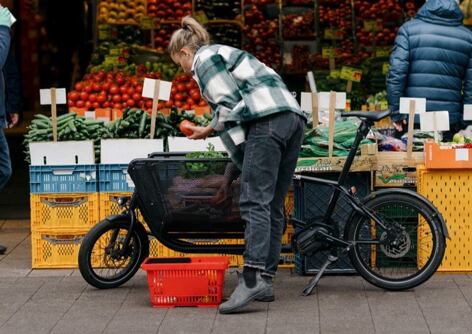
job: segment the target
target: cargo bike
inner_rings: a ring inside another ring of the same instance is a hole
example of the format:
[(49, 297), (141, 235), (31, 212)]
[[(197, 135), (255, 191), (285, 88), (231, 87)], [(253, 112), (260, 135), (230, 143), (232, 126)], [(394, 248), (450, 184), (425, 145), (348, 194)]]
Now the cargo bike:
[[(214, 200), (224, 184), (228, 182), (228, 167), (231, 163), (228, 158), (187, 158), (185, 154), (155, 153), (144, 159), (136, 159), (129, 164), (128, 172), (135, 185), (135, 190), (131, 197), (119, 198), (122, 214), (109, 216), (92, 228), (83, 240), (79, 253), (79, 269), (84, 279), (93, 286), (102, 289), (118, 287), (132, 278), (149, 254), (149, 236), (155, 237), (162, 245), (176, 251), (188, 253), (243, 254), (245, 222), (239, 216), (239, 179), (234, 180), (226, 192), (225, 200), (218, 202)], [(374, 123), (390, 114), (386, 112), (358, 112), (342, 113), (343, 117), (356, 116), (361, 120), (357, 133), (342, 171), (337, 181), (296, 174), (293, 180), (328, 185), (334, 189), (325, 215), (306, 220), (290, 219), (296, 230), (291, 245), (294, 250), (306, 255), (328, 250), (329, 255), (317, 274), (309, 283), (302, 294), (310, 295), (326, 268), (338, 259), (341, 253), (348, 253), (353, 266), (362, 277), (375, 286), (389, 290), (406, 290), (423, 283), (433, 275), (441, 263), (446, 248), (447, 229), (444, 219), (431, 202), (413, 191), (402, 189), (388, 189), (374, 192), (364, 198), (357, 198), (355, 189), (348, 184), (347, 176), (362, 139), (366, 137)], [(344, 222), (335, 221), (333, 213), (340, 196), (344, 196), (352, 208), (351, 216)], [(228, 242), (210, 242), (223, 240)]]

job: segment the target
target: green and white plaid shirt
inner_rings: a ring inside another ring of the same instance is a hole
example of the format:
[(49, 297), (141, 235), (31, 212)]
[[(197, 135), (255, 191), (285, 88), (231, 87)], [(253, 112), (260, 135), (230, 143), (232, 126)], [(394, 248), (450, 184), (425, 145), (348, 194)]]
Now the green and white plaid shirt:
[(242, 163), (242, 154), (238, 146), (244, 138), (244, 124), (253, 120), (272, 114), (285, 111), (291, 111), (305, 117), (297, 101), (289, 91), (278, 74), (247, 52), (228, 46), (215, 44), (210, 46), (203, 46), (196, 52), (192, 66), (192, 73), (200, 88), (202, 95), (209, 104), (213, 112), (213, 118), (211, 125), (219, 134), (233, 161), (240, 167)]

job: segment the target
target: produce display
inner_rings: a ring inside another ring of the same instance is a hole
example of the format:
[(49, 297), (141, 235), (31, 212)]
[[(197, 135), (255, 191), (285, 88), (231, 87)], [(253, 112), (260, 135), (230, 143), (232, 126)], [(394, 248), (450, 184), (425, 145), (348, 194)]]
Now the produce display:
[(156, 0), (147, 0), (147, 16), (156, 18), (165, 21), (178, 20), (187, 15), (191, 15), (192, 11), (192, 1), (170, 0), (162, 0), (164, 1)]
[(154, 46), (157, 52), (165, 52), (168, 46), (171, 37), (173, 32), (180, 28), (181, 27), (177, 24), (158, 24), (155, 26), (154, 41)]
[[(146, 15), (146, 0), (121, 0), (117, 1), (109, 0), (101, 0), (98, 6), (98, 23), (115, 24), (128, 24), (133, 25), (138, 24), (141, 18)], [(147, 0), (148, 2), (151, 0)]]
[(241, 48), (242, 40), (242, 31), (239, 25), (230, 23), (226, 23), (222, 24), (211, 24), (206, 27), (208, 31), (212, 37), (214, 43), (227, 45), (232, 46), (237, 48)]
[(241, 12), (241, 1), (239, 0), (232, 1), (210, 0), (195, 0), (195, 12), (203, 11), (209, 20), (219, 19), (228, 20), (236, 20), (240, 18)]
[[(311, 129), (305, 133), (304, 141), (303, 142), (300, 153), (300, 157), (327, 157), (329, 150), (329, 140), (328, 133), (329, 129), (326, 127), (318, 127), (314, 129)], [(344, 121), (340, 122), (336, 122), (334, 128), (334, 135), (333, 156), (347, 156), (352, 145), (358, 128), (358, 125), (351, 121)], [(371, 143), (369, 139), (364, 139), (361, 144)]]
[(196, 108), (194, 107), (204, 107), (208, 106), (206, 102), (202, 97), (197, 83), (193, 79), (190, 75), (182, 74), (176, 76), (172, 83), (171, 96), (169, 101), (164, 103), (165, 107), (169, 108), (170, 107), (175, 106), (184, 110), (191, 110)]
[(276, 70), (280, 69), (282, 64), (282, 56), (280, 50), (280, 45), (278, 38), (279, 23), (277, 18), (267, 18), (264, 14), (264, 6), (268, 4), (265, 1), (264, 4), (260, 3), (247, 6), (244, 12), (245, 23), (244, 32), (245, 43), (244, 44), (244, 49), (253, 54), (261, 61), (270, 67)]
[[(144, 110), (138, 109), (126, 109), (123, 114), (122, 118), (107, 123), (99, 120), (87, 119), (80, 117), (75, 113), (68, 113), (57, 117), (57, 125), (58, 141), (69, 141), (94, 140), (96, 162), (98, 162), (100, 155), (100, 139), (107, 139), (128, 138), (126, 139), (150, 138), (151, 120), (150, 114)], [(207, 126), (211, 120), (212, 116), (208, 114), (200, 116), (185, 112), (180, 112), (174, 107), (168, 116), (158, 113), (156, 119), (156, 127), (155, 138), (166, 138), (170, 136), (186, 136), (188, 129), (181, 131), (180, 127), (185, 121), (200, 126)], [(36, 142), (53, 141), (53, 136), (52, 123), (51, 118), (40, 114), (36, 114), (29, 127), (24, 142), (25, 147), (26, 161), (30, 162), (29, 151), (29, 143)]]
[(283, 17), (283, 32), (282, 34), (284, 39), (289, 40), (312, 39), (315, 37), (314, 26), (314, 11), (310, 9), (308, 10), (304, 9), (301, 13), (285, 13)]

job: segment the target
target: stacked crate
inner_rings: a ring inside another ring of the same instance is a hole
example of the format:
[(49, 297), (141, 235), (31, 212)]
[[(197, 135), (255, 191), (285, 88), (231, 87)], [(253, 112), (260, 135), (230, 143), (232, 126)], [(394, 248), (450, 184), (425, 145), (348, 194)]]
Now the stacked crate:
[(99, 210), (99, 202), (97, 172), (97, 165), (30, 165), (30, 188), (31, 216), (32, 268), (76, 268), (79, 248), (82, 240), (90, 228), (98, 222)]

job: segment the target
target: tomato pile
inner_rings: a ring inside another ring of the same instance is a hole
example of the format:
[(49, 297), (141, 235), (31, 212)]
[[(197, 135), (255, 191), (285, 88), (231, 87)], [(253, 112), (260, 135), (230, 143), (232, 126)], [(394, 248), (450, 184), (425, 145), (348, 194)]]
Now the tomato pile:
[(203, 107), (208, 106), (206, 102), (201, 96), (197, 83), (193, 80), (191, 76), (183, 74), (176, 76), (172, 83), (171, 96), (170, 100), (162, 104), (167, 108), (174, 106), (187, 110), (191, 110), (197, 107)]
[[(111, 108), (119, 110), (127, 108), (152, 108), (152, 100), (145, 100), (142, 96), (142, 92), (144, 77), (135, 75), (129, 75), (122, 72), (110, 72), (100, 71), (96, 73), (86, 74), (83, 80), (75, 84), (74, 89), (68, 93), (68, 103), (69, 107), (85, 108), (88, 110), (102, 108)], [(160, 79), (160, 73), (147, 73), (146, 77), (154, 79)]]
[(304, 14), (286, 14), (283, 18), (283, 37), (288, 40), (299, 39), (309, 39), (314, 37), (314, 11), (310, 9), (305, 11)]
[(156, 28), (154, 36), (154, 45), (157, 51), (162, 52), (164, 52), (168, 46), (171, 37), (174, 31), (175, 31), (180, 28), (180, 26), (176, 24), (160, 24), (156, 26)]

